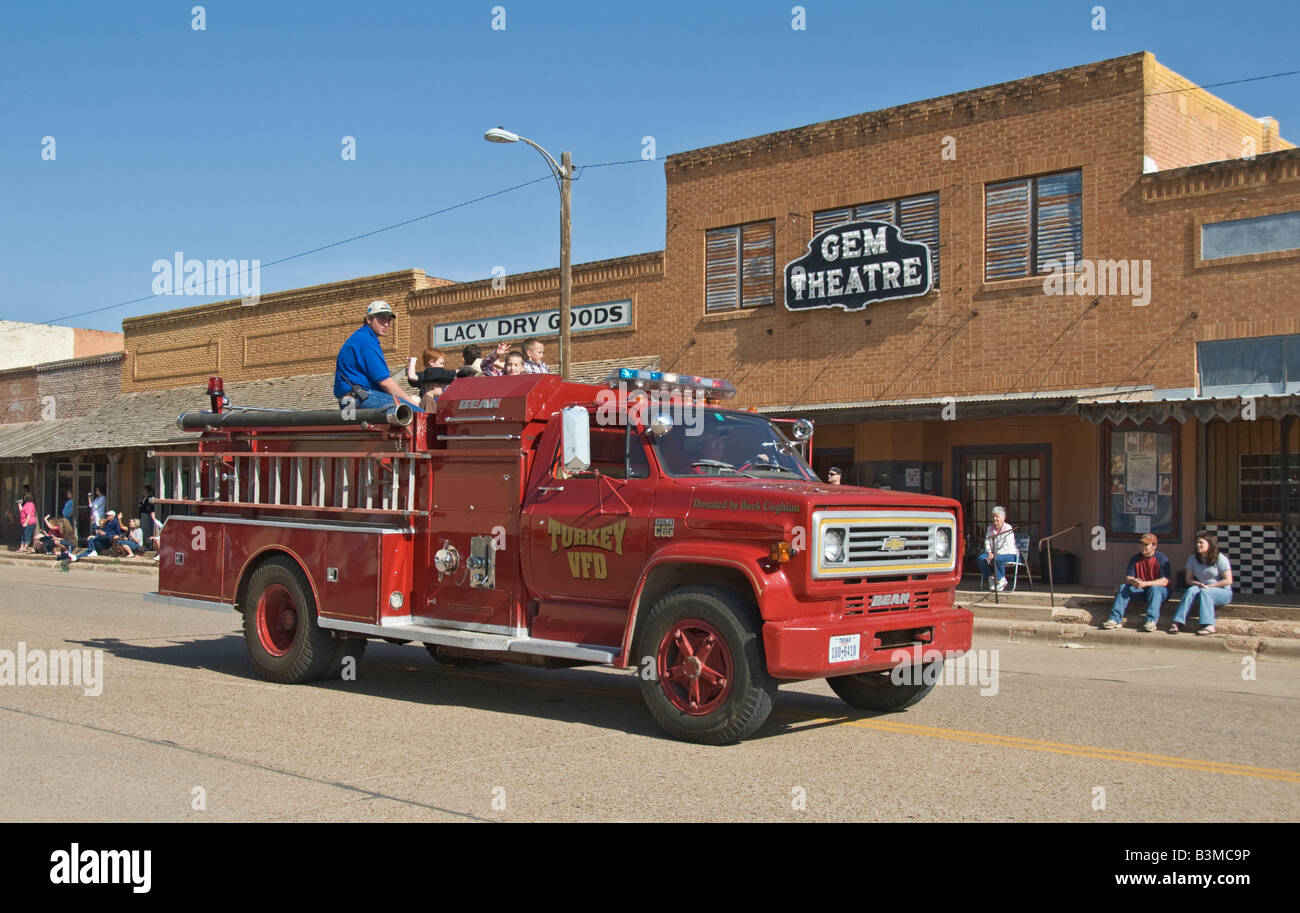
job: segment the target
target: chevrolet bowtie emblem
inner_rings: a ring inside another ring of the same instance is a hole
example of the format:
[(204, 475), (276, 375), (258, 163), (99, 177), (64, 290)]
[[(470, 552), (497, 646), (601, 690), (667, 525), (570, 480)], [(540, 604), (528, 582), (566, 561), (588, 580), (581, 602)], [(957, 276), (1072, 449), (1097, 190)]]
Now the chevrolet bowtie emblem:
[(880, 549), (883, 551), (895, 552), (904, 549), (906, 544), (903, 538), (897, 537), (885, 538)]

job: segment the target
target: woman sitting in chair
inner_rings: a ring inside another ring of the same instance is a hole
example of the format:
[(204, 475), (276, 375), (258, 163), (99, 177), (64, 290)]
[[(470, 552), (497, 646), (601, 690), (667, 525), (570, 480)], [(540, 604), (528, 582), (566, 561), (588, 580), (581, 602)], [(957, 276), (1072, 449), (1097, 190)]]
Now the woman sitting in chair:
[[(1008, 564), (1014, 562), (1017, 556), (1017, 548), (1013, 528), (1006, 520), (1006, 509), (1001, 506), (994, 506), (992, 513), (992, 523), (987, 527), (983, 553), (979, 556), (978, 561), (981, 572), (981, 589), (987, 584), (990, 589), (1004, 590), (1007, 584), (1005, 569)], [(996, 575), (996, 584), (991, 580)]]

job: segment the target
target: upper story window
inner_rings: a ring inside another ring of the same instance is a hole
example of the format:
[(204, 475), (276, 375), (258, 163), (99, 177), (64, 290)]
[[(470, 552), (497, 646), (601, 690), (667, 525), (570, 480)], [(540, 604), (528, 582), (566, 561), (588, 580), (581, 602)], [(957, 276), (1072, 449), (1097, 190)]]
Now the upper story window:
[(939, 196), (937, 192), (928, 194), (814, 212), (813, 217), (813, 236), (837, 224), (868, 219), (888, 222), (898, 226), (900, 235), (908, 240), (924, 242), (930, 247), (932, 288), (939, 288)]
[(706, 313), (718, 312), (773, 304), (775, 299), (775, 221), (764, 221), (706, 231), (706, 276), (705, 301)]
[(1206, 223), (1201, 226), (1201, 259), (1206, 260), (1300, 249), (1300, 210), (1263, 216)]
[(1053, 261), (1063, 265), (1069, 255), (1076, 261), (1082, 258), (1082, 208), (1081, 171), (1073, 171), (986, 185), (985, 214), (985, 281), (991, 281), (1051, 273)]
[(1203, 395), (1280, 394), (1300, 390), (1300, 335), (1288, 335), (1197, 342), (1197, 371)]

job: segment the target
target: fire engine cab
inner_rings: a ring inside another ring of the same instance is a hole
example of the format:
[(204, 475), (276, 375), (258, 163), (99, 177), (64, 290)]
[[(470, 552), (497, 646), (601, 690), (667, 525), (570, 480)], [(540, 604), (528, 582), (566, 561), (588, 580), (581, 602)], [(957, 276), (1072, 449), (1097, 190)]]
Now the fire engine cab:
[(938, 670), (896, 670), (969, 650), (973, 615), (953, 603), (963, 553), (959, 502), (938, 497), (821, 483), (807, 465), (813, 425), (801, 419), (789, 428), (760, 415), (717, 405), (735, 393), (725, 380), (623, 369), (600, 385), (566, 382), (553, 374), (459, 379), (444, 392), (433, 415), (398, 407), (297, 413), (229, 406), (218, 377), (209, 382), (210, 411), (182, 414), (179, 426), (201, 433), (190, 452), (159, 453), (159, 498), (174, 510), (162, 532), (157, 602), (240, 611), (251, 662), (265, 680), (291, 684), (337, 676), (360, 659), (368, 638), (423, 645), (442, 663), (509, 661), (548, 667), (600, 664), (636, 670), (648, 711), (673, 737), (716, 745), (744, 739), (765, 722), (781, 681), (823, 678), (849, 706), (876, 711), (900, 710), (925, 696)]

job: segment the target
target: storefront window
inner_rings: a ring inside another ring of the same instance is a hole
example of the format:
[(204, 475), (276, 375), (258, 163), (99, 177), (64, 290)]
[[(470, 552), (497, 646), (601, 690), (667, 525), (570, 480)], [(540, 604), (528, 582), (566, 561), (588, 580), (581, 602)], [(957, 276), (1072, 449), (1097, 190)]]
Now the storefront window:
[(942, 483), (941, 476), (942, 466), (941, 462), (881, 461), (869, 461), (856, 464), (862, 478), (857, 484), (867, 487), (940, 495)]
[(1138, 537), (1148, 532), (1173, 536), (1178, 528), (1179, 450), (1176, 424), (1168, 423), (1164, 425), (1150, 424), (1139, 426), (1106, 427), (1104, 450), (1106, 457), (1102, 478), (1105, 527), (1111, 535)]

